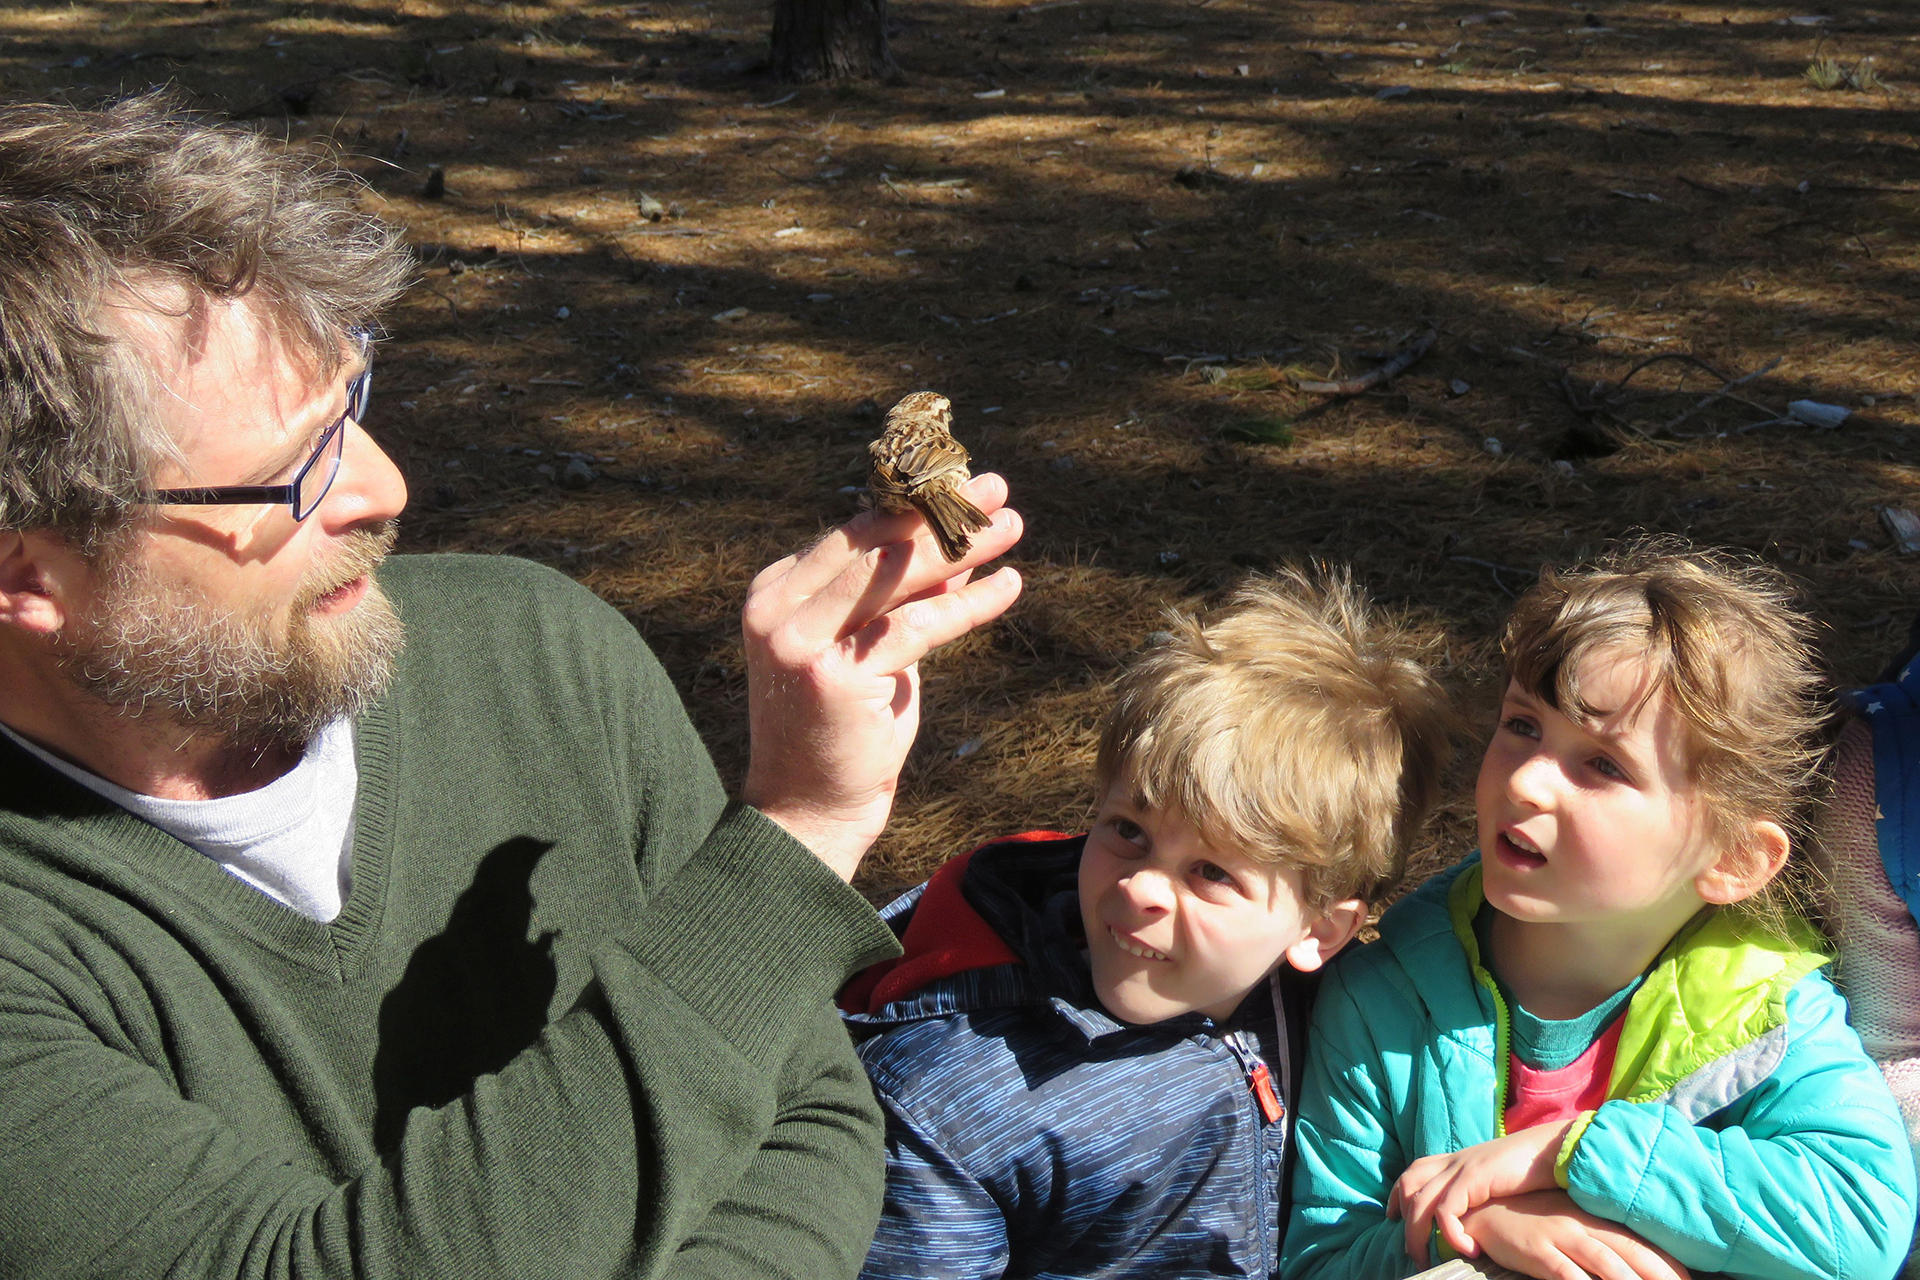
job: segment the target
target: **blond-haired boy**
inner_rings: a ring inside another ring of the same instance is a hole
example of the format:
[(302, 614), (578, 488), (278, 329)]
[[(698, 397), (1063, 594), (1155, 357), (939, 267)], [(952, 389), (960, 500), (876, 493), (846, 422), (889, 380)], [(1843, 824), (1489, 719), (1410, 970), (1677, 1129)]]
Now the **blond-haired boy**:
[(1397, 628), (1383, 623), (1345, 577), (1292, 573), (1246, 584), (1211, 621), (1175, 618), (1172, 635), (1124, 673), (1099, 746), (1097, 819), (1082, 837), (1033, 832), (963, 854), (884, 912), (907, 954), (850, 985), (841, 1001), (888, 1119), (889, 1163), (885, 1210), (864, 1274), (873, 1277), (1268, 1275), (1275, 1268), (1285, 1209), (1287, 1140), (1310, 974), (1350, 940), (1366, 920), (1368, 899), (1395, 883), (1437, 789), (1450, 717), (1444, 697)]

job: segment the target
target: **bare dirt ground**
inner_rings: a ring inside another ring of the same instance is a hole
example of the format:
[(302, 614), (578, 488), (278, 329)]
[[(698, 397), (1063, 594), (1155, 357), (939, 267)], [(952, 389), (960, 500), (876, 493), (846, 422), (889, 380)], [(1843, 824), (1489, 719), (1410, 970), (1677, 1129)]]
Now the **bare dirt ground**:
[[(765, 44), (771, 6), (740, 0), (679, 4), (17, 0), (0, 13), (0, 97), (89, 99), (165, 83), (299, 146), (331, 148), (368, 183), (367, 202), (405, 227), (424, 264), (420, 286), (390, 320), (369, 424), (410, 478), (407, 548), (515, 553), (562, 567), (626, 612), (662, 656), (727, 773), (744, 763), (744, 685), (735, 618), (751, 573), (850, 513), (873, 420), (858, 409), (924, 387), (946, 392), (976, 464), (1005, 472), (1031, 531), (1014, 556), (1030, 587), (1011, 617), (928, 662), (926, 717), (893, 829), (868, 867), (867, 889), (882, 895), (980, 836), (1082, 820), (1104, 683), (1172, 607), (1217, 602), (1247, 570), (1316, 557), (1340, 562), (1418, 625), (1454, 688), (1483, 707), (1504, 609), (1541, 564), (1568, 562), (1635, 527), (1757, 550), (1801, 577), (1824, 620), (1838, 678), (1858, 683), (1900, 642), (1920, 577), (1889, 536), (1878, 509), (1920, 506), (1918, 114), (1920, 10), (1892, 3), (1731, 4), (1276, 0), (904, 0), (894, 11), (905, 85), (782, 87), (739, 70)], [(1353, 374), (1432, 326), (1435, 350), (1387, 387), (1340, 401), (1293, 390), (1289, 375)], [(1803, 397), (1854, 410), (1835, 430), (1766, 422)], [(1421, 862), (1431, 868), (1466, 849), (1464, 792)], [(1873, 87), (1821, 90), (1804, 73), (1821, 56), (1852, 72)], [(1709, 391), (1772, 364), (1770, 370), (1683, 418)]]

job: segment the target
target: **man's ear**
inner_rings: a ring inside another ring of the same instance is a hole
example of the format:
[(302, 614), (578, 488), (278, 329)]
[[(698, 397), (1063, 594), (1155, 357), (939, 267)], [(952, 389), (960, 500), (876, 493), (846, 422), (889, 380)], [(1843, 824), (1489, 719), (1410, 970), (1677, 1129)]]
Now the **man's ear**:
[(58, 536), (36, 531), (0, 530), (0, 626), (9, 626), (38, 636), (56, 635), (68, 621), (71, 580), (84, 571), (83, 561)]
[(1702, 900), (1709, 905), (1728, 905), (1753, 897), (1784, 868), (1791, 849), (1791, 839), (1782, 825), (1770, 820), (1761, 820), (1752, 824), (1744, 839), (1730, 846), (1715, 863), (1695, 878), (1694, 885)]
[(1311, 972), (1320, 968), (1334, 957), (1365, 925), (1368, 914), (1367, 904), (1358, 898), (1333, 902), (1308, 924), (1306, 934), (1284, 953), (1287, 963), (1299, 972)]

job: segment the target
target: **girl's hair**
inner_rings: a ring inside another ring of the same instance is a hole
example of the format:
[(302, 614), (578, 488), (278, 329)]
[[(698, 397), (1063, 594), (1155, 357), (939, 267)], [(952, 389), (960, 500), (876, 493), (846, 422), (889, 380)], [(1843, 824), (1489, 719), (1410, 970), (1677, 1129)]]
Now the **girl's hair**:
[(1685, 757), (1709, 837), (1724, 847), (1741, 848), (1752, 823), (1767, 819), (1781, 824), (1793, 839), (1788, 869), (1746, 906), (1764, 922), (1778, 924), (1782, 913), (1811, 903), (1811, 860), (1805, 856), (1809, 819), (1822, 791), (1827, 682), (1813, 646), (1814, 623), (1799, 606), (1797, 590), (1783, 573), (1750, 557), (1723, 550), (1697, 549), (1675, 536), (1631, 540), (1593, 562), (1564, 572), (1549, 571), (1520, 599), (1507, 623), (1502, 645), (1510, 678), (1525, 691), (1580, 723), (1619, 709), (1595, 707), (1583, 697), (1580, 680), (1587, 658), (1622, 647), (1644, 656), (1649, 668), (1646, 699), (1663, 693), (1685, 729)]
[(1271, 578), (1250, 578), (1222, 611), (1206, 621), (1170, 614), (1171, 637), (1145, 654), (1122, 675), (1100, 742), (1096, 773), (1102, 794), (1122, 780), (1144, 808), (1177, 810), (1214, 846), (1238, 851), (1258, 861), (1302, 868), (1304, 898), (1314, 908), (1351, 897), (1371, 898), (1393, 886), (1404, 871), (1407, 854), (1437, 795), (1454, 721), (1446, 695), (1414, 655), (1415, 645), (1402, 627), (1382, 619), (1344, 573), (1289, 570)]

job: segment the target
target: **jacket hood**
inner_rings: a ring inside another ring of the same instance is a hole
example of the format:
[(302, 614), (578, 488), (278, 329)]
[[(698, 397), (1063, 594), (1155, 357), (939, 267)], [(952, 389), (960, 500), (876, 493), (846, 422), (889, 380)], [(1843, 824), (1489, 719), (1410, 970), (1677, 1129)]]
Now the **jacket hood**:
[[(1705, 910), (1677, 934), (1660, 955), (1629, 1002), (1607, 1096), (1638, 1102), (1664, 1101), (1696, 1120), (1724, 1107), (1770, 1075), (1787, 1046), (1786, 992), (1828, 959), (1821, 936), (1806, 921), (1790, 917), (1785, 933), (1768, 932), (1734, 912)], [(1506, 1011), (1480, 955), (1472, 920), (1484, 902), (1478, 854), (1431, 880), (1388, 912), (1381, 922), (1381, 941), (1392, 949), (1437, 1026), (1457, 1025), (1468, 1009), (1505, 1024)]]
[(1096, 1003), (1085, 966), (1071, 963), (1083, 947), (1077, 893), (1078, 861), (1085, 837), (1038, 830), (997, 841), (950, 859), (926, 882), (886, 907), (880, 915), (901, 940), (903, 956), (871, 967), (847, 985), (838, 1002), (854, 1020), (888, 1022), (945, 1015), (971, 1009), (1043, 1002), (1056, 996), (1081, 1007)]

